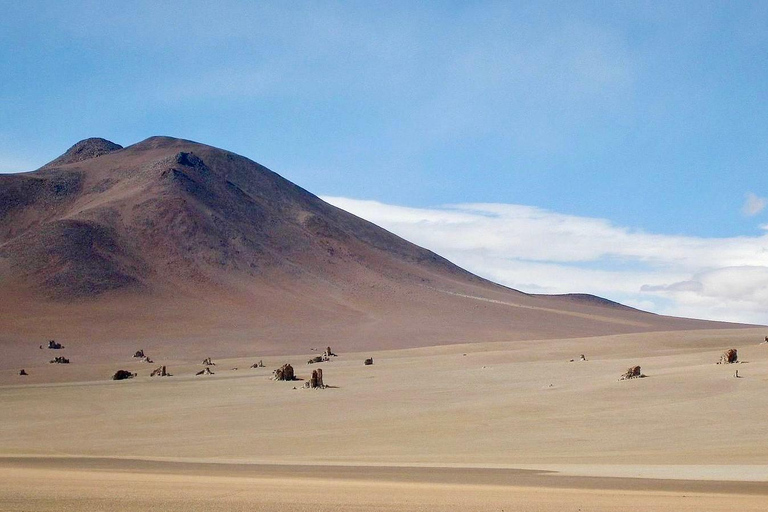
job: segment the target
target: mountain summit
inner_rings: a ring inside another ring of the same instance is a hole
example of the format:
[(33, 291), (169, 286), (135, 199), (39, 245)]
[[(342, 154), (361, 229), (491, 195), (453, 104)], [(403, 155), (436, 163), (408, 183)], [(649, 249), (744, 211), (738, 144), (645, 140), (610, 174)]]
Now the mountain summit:
[(491, 283), (460, 268), (436, 254), (327, 203), (257, 163), (234, 153), (186, 140), (154, 136), (126, 148), (100, 138), (82, 140), (58, 158), (34, 172), (0, 176), (0, 293), (7, 302), (0, 313), (1, 344), (30, 336), (84, 338), (96, 345), (124, 339), (187, 340), (194, 349), (214, 344), (226, 353), (283, 352), (329, 343), (347, 349), (410, 347), (448, 343), (575, 336), (718, 326), (712, 323), (661, 317), (586, 296), (551, 297), (530, 295)]

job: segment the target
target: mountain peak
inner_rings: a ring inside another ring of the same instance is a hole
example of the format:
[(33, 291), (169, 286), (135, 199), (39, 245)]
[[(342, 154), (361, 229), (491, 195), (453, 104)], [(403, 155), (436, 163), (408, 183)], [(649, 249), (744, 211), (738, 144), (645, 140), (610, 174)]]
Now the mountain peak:
[(124, 147), (105, 139), (96, 137), (94, 138), (89, 138), (79, 141), (60, 156), (47, 164), (43, 167), (53, 167), (75, 163), (94, 158), (122, 149)]

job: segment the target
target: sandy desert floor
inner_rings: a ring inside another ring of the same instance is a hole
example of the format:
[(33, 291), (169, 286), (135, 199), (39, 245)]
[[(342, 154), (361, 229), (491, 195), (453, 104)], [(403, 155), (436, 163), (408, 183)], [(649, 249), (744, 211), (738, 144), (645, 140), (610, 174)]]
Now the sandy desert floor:
[[(126, 347), (125, 365), (87, 363), (28, 367), (28, 378), (6, 369), (0, 375), (0, 510), (521, 510), (541, 511), (614, 510), (632, 505), (643, 510), (765, 510), (768, 494), (768, 344), (761, 344), (765, 328), (623, 335), (591, 338), (478, 344), (341, 355), (330, 362), (309, 366), (305, 361), (315, 353), (281, 357), (218, 360), (213, 353), (215, 375), (195, 377), (200, 361), (156, 361), (153, 366), (130, 358), (135, 347)], [(293, 364), (300, 378), (321, 366), (328, 390), (301, 390), (302, 382), (270, 381), (271, 370), (286, 362)], [(741, 365), (715, 365), (724, 348), (738, 348)], [(140, 373), (137, 378), (116, 383), (108, 378), (119, 367)], [(630, 365), (640, 365), (647, 378), (617, 381)], [(151, 379), (147, 373), (159, 364), (166, 364), (173, 377)], [(262, 358), (266, 368), (250, 369), (249, 365)], [(365, 357), (374, 357), (374, 366), (363, 366)]]

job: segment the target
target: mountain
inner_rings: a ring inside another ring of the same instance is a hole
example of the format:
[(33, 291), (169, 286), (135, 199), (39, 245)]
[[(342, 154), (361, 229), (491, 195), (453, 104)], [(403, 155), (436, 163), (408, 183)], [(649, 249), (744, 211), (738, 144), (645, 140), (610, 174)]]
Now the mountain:
[(543, 296), (530, 295), (489, 282), (462, 269), (434, 253), (329, 204), (246, 157), (202, 144), (168, 137), (153, 137), (125, 148), (104, 139), (86, 139), (35, 172), (0, 176), (0, 347), (55, 338), (89, 346), (94, 355), (127, 344), (151, 347), (171, 355), (234, 355), (306, 352), (311, 347), (331, 345), (345, 351), (486, 341), (586, 336), (632, 332), (734, 327), (728, 324), (656, 316), (589, 295)]

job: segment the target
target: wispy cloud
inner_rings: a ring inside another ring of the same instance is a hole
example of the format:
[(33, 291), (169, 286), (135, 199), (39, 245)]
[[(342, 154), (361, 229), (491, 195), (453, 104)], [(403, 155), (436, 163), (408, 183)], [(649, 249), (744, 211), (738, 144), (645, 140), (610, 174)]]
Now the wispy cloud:
[(431, 208), (410, 208), (369, 201), (325, 196), (326, 201), (382, 226), (407, 239), (437, 252), (475, 273), (506, 285), (525, 291), (543, 293), (586, 292), (600, 295), (660, 313), (717, 319), (768, 323), (768, 234), (752, 237), (708, 238), (654, 234), (615, 225), (608, 220), (567, 215), (528, 206), (503, 204), (462, 204)]
[(768, 203), (768, 199), (767, 201), (766, 198), (757, 196), (756, 194), (750, 192), (745, 195), (745, 202), (742, 208), (743, 214), (747, 216), (754, 216), (763, 211)]

